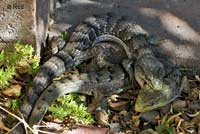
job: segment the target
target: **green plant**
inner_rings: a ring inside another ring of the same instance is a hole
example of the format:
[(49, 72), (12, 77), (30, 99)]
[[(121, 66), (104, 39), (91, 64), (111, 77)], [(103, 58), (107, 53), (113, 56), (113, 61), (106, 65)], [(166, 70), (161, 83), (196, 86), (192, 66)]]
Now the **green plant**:
[(58, 118), (62, 120), (67, 116), (69, 115), (73, 117), (79, 122), (80, 122), (87, 124), (95, 122), (94, 121), (94, 120), (90, 113), (87, 112), (87, 107), (82, 103), (81, 102), (80, 98), (77, 94), (73, 93), (70, 93), (70, 94), (59, 97), (58, 98), (49, 108), (48, 110), (52, 115), (53, 117)]
[(11, 100), (6, 102), (5, 105), (6, 106), (12, 110), (15, 111), (18, 109), (19, 109), (20, 105), (21, 107), (22, 102), (23, 101), (18, 99), (16, 100)]
[(163, 117), (160, 124), (157, 126), (156, 125), (156, 130), (159, 131), (159, 134), (174, 134), (174, 128), (173, 130), (174, 126), (173, 121), (175, 117), (176, 117), (182, 114), (183, 113), (180, 113), (173, 115), (169, 117), (168, 116), (168, 115), (163, 116)]
[(0, 68), (0, 88), (4, 88), (9, 85), (9, 80), (11, 80), (15, 74), (15, 68), (11, 66), (10, 68), (8, 65), (8, 67), (4, 69), (5, 68)]
[(68, 41), (70, 36), (68, 32), (65, 31), (61, 33), (61, 36), (63, 40), (67, 42)]
[[(18, 68), (21, 66), (22, 68), (26, 66), (27, 69), (30, 74), (34, 74), (39, 67), (39, 58), (38, 58), (32, 54), (33, 52), (33, 48), (31, 45), (27, 44), (26, 45), (19, 42), (16, 42), (13, 46), (15, 47), (11, 48), (10, 48), (5, 51), (6, 50), (2, 50), (0, 54), (0, 88), (2, 89), (8, 86), (9, 85), (9, 81), (15, 76), (17, 75), (16, 70)], [(23, 66), (22, 64), (23, 62)]]

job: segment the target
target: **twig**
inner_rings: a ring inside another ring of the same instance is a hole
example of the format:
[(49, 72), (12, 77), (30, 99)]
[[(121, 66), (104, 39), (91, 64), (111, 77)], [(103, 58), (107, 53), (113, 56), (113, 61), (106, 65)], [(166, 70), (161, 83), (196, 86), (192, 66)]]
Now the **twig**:
[(183, 114), (180, 112), (176, 114), (171, 116), (167, 119), (167, 123), (171, 123), (169, 122), (171, 121), (175, 118)]
[(199, 115), (200, 113), (200, 111), (197, 112), (193, 114), (191, 114), (187, 113), (188, 116), (193, 118)]
[(181, 131), (179, 130), (180, 128), (182, 132), (183, 130), (181, 127), (181, 125), (184, 120), (185, 119), (180, 119), (178, 122), (178, 124), (176, 128), (177, 132)]
[(34, 130), (36, 130), (41, 133), (48, 134), (56, 134), (58, 133), (49, 132), (38, 129), (41, 128), (47, 128), (49, 126), (45, 125), (33, 125)]
[[(23, 116), (19, 110), (18, 112), (20, 115), (22, 119), (22, 120), (26, 121), (25, 120)], [(25, 127), (25, 130), (26, 134), (28, 134), (27, 127)], [(35, 131), (34, 130), (34, 132), (35, 132)]]
[(41, 130), (37, 129), (39, 130), (35, 129), (39, 127), (35, 125), (33, 126), (34, 130), (38, 130), (36, 131), (41, 133), (48, 134), (56, 134), (58, 133), (54, 133)]
[(31, 132), (34, 132), (32, 133), (37, 134), (27, 123), (23, 118), (21, 118), (10, 112), (1, 106), (0, 105), (0, 109), (4, 111), (12, 116), (18, 120), (22, 123), (24, 124), (25, 128), (29, 128)]
[(10, 134), (8, 133), (10, 132), (16, 128), (21, 122), (18, 122), (13, 128), (9, 130), (6, 134)]

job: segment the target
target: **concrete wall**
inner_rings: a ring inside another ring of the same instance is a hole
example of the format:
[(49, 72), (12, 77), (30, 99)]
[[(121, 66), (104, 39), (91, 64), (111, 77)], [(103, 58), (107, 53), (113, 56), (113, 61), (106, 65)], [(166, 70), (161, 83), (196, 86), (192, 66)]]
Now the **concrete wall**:
[(124, 15), (128, 16), (135, 22), (139, 24), (147, 31), (152, 34), (161, 36), (161, 37), (173, 40), (177, 43), (181, 43), (182, 41), (186, 41), (194, 43), (200, 42), (199, 36), (200, 26), (200, 0), (62, 0), (63, 2), (59, 5), (57, 2), (57, 8), (54, 15), (53, 19), (55, 23), (55, 25), (58, 24), (58, 30), (60, 25), (64, 25), (63, 26), (68, 24), (69, 26), (78, 24), (82, 20), (88, 16), (95, 14), (100, 14), (108, 12), (113, 12), (119, 15)]
[(49, 0), (0, 0), (0, 48), (7, 46), (11, 44), (16, 41), (20, 41), (26, 43), (33, 44), (33, 46), (37, 48), (36, 51), (38, 55), (40, 52), (40, 46), (44, 41), (46, 34), (49, 12)]
[(182, 65), (186, 67), (199, 68), (200, 70), (200, 61), (199, 59), (200, 55), (199, 50), (200, 52), (200, 0), (58, 0), (62, 3), (57, 2), (56, 7), (52, 16), (53, 23), (50, 27), (50, 33), (57, 34), (71, 26), (75, 26), (82, 20), (89, 16), (96, 14), (103, 14), (109, 12), (113, 12), (117, 15), (121, 16), (122, 15), (129, 16), (130, 20), (140, 25), (150, 34), (157, 36), (163, 40), (159, 46), (157, 51), (162, 51), (165, 56), (169, 59), (175, 64)]
[[(49, 30), (50, 35), (53, 34), (58, 34), (63, 31), (69, 27), (78, 24), (82, 20), (88, 16), (95, 14), (100, 14), (108, 12), (113, 12), (118, 15), (124, 15), (128, 16), (135, 22), (139, 24), (147, 31), (151, 34), (160, 36), (161, 38), (169, 40), (171, 44), (188, 46), (193, 45), (200, 44), (200, 38), (199, 34), (200, 28), (200, 0), (0, 0), (0, 48), (13, 42), (19, 40), (26, 43), (30, 43), (37, 47), (36, 53), (40, 55), (41, 44), (45, 45), (44, 40), (46, 36), (46, 32), (49, 20), (49, 9), (51, 6), (51, 18)], [(50, 5), (50, 2), (56, 4), (54, 5)], [(54, 6), (57, 9), (53, 9)]]

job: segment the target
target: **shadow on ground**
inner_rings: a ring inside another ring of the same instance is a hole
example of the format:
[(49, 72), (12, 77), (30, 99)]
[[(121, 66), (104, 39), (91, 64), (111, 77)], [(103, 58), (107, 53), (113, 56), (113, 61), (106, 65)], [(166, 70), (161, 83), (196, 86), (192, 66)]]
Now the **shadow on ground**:
[(51, 28), (60, 31), (64, 31), (63, 26), (67, 28), (67, 27), (76, 25), (82, 20), (87, 17), (96, 14), (103, 14), (109, 12), (113, 12), (117, 15), (124, 15), (128, 16), (135, 22), (139, 24), (147, 31), (151, 34), (157, 36), (165, 40), (159, 48), (167, 52), (169, 56), (173, 59), (176, 64), (187, 64), (186, 67), (194, 65), (195, 68), (200, 68), (200, 61), (198, 58), (200, 55), (199, 51), (200, 49), (200, 33), (199, 35), (200, 27), (200, 1), (198, 0), (142, 0), (80, 0), (69, 0), (65, 1), (60, 5), (57, 4), (57, 8), (54, 15), (53, 19), (55, 23)]

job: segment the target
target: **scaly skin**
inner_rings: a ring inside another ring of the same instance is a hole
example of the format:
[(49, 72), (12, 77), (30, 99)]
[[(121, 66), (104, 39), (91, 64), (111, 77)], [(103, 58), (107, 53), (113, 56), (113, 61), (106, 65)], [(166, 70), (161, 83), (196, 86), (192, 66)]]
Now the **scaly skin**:
[[(88, 49), (91, 48), (93, 43), (97, 37), (102, 35), (106, 33), (107, 34), (116, 35), (114, 36), (119, 37), (121, 33), (125, 32), (125, 31), (129, 30), (130, 24), (128, 24), (126, 20), (125, 20), (121, 17), (115, 17), (108, 15), (104, 15), (106, 16), (96, 17), (89, 17), (76, 27), (70, 38), (68, 43), (64, 46), (64, 48), (57, 53), (44, 63), (41, 68), (38, 72), (33, 81), (33, 85), (28, 94), (20, 110), (26, 120), (28, 119), (30, 114), (32, 110), (32, 108), (38, 98), (43, 91), (51, 82), (53, 78), (60, 75), (66, 71), (70, 70), (74, 66), (76, 66), (80, 64), (90, 58), (91, 58), (88, 54)], [(129, 35), (125, 36), (124, 36), (122, 40), (126, 41)], [(124, 48), (124, 45), (120, 47)]]
[[(110, 15), (106, 15), (99, 17), (97, 16), (89, 17), (76, 27), (70, 38), (68, 43), (64, 46), (62, 50), (61, 50), (44, 63), (41, 68), (38, 72), (33, 81), (33, 85), (31, 89), (30, 88), (27, 96), (24, 101), (24, 102), (21, 107), (20, 110), (25, 120), (28, 120), (29, 117), (33, 107), (35, 105), (36, 101), (47, 86), (51, 83), (53, 78), (60, 75), (66, 71), (70, 70), (74, 66), (76, 66), (87, 60), (88, 58), (92, 58), (87, 54), (89, 48), (91, 48), (94, 41), (97, 37), (102, 35), (104, 34), (108, 34), (113, 35), (119, 38), (123, 41), (125, 42), (129, 40), (130, 40), (131, 36), (132, 32), (129, 31), (132, 30), (135, 34), (143, 32), (144, 31), (135, 30), (133, 30), (138, 28), (136, 28), (122, 17), (115, 16)], [(19, 133), (24, 133), (20, 130), (22, 130), (20, 125), (12, 132), (16, 134)], [(130, 32), (131, 34), (123, 35), (124, 31), (126, 33)], [(122, 38), (119, 37), (123, 34)], [(124, 46), (120, 47), (124, 48)]]
[(136, 51), (138, 51), (137, 58), (135, 66), (135, 77), (141, 88), (143, 88), (144, 84), (148, 84), (149, 86), (155, 90), (162, 90), (163, 80), (163, 79), (165, 75), (165, 70), (163, 64), (157, 59), (156, 58), (150, 49), (146, 48), (140, 48)]
[(139, 55), (135, 65), (135, 77), (138, 83), (140, 84), (141, 88), (140, 92), (136, 100), (135, 107), (135, 111), (140, 112), (144, 112), (148, 111), (164, 106), (172, 101), (179, 96), (183, 88), (181, 85), (182, 85), (182, 77), (181, 72), (177, 69), (172, 64), (167, 61), (161, 63), (154, 55), (149, 49), (142, 48), (137, 51), (141, 51)]
[[(179, 88), (181, 81), (181, 76), (180, 72), (173, 67), (170, 63), (164, 66), (154, 55), (150, 49), (141, 47), (142, 48), (137, 49), (137, 54), (138, 56), (135, 65), (135, 78), (142, 88), (136, 102), (135, 106), (135, 110), (139, 112), (144, 112), (152, 110), (160, 107), (165, 105), (169, 103), (176, 98), (180, 94), (181, 88)], [(29, 124), (32, 125), (40, 122), (47, 110), (50, 104), (59, 96), (68, 93), (74, 92), (86, 94), (90, 95), (98, 91), (106, 95), (115, 93), (117, 88), (125, 86), (125, 84), (121, 84), (124, 80), (124, 72), (116, 68), (118, 71), (113, 72), (111, 73), (109, 72), (110, 76), (107, 75), (108, 71), (101, 71), (101, 73), (86, 74), (76, 75), (71, 78), (71, 80), (67, 79), (52, 83), (41, 95), (37, 101), (29, 119)], [(95, 81), (94, 77), (102, 79)], [(93, 79), (85, 76), (89, 75), (93, 77)], [(109, 80), (109, 83), (106, 83), (105, 80)], [(111, 81), (110, 78), (116, 79)], [(116, 76), (115, 72), (119, 72)], [(97, 87), (101, 84), (101, 88)], [(124, 65), (129, 66), (129, 63)], [(97, 74), (102, 74), (97, 77)], [(101, 80), (104, 80), (103, 83)]]
[(49, 86), (47, 88), (40, 96), (35, 105), (29, 119), (29, 125), (33, 125), (40, 122), (43, 117), (45, 114), (50, 104), (58, 97), (67, 93), (71, 93), (73, 92), (85, 94), (89, 95), (93, 95), (97, 93), (98, 92), (102, 94), (109, 95), (123, 91), (120, 89), (128, 85), (128, 82), (124, 72), (120, 67), (116, 66), (116, 67), (111, 69), (111, 70), (104, 69), (98, 72), (85, 73), (79, 74), (74, 74), (71, 76), (69, 76), (58, 81), (55, 81)]

